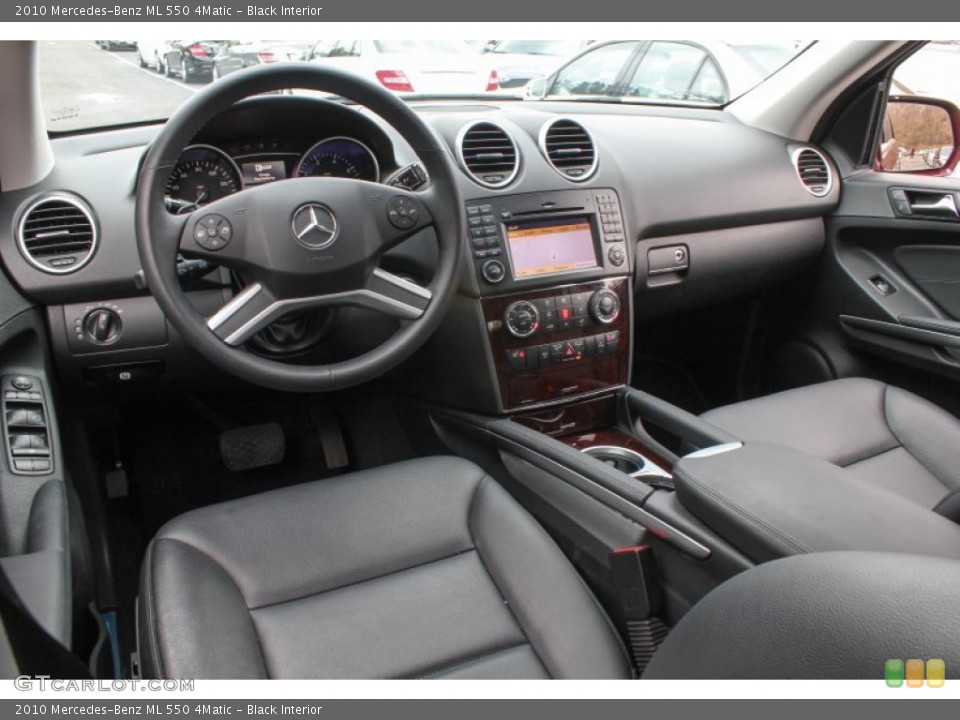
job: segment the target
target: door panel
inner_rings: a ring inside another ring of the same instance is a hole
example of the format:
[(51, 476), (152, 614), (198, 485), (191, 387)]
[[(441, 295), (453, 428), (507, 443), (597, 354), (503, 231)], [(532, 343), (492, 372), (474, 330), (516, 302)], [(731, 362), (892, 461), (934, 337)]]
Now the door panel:
[(897, 247), (894, 253), (894, 259), (910, 281), (927, 297), (952, 318), (960, 318), (960, 246), (914, 245), (902, 245)]
[(870, 171), (851, 176), (843, 181), (840, 205), (826, 223), (827, 247), (816, 288), (815, 302), (800, 331), (801, 339), (821, 352), (833, 376), (866, 375), (902, 386), (960, 412), (960, 222), (953, 218), (901, 213), (894, 201), (904, 189), (910, 198), (942, 197), (960, 192), (960, 180), (948, 177), (925, 177)]
[(0, 563), (18, 595), (40, 624), (54, 637), (69, 647), (72, 621), (71, 565), (66, 476), (64, 471), (45, 325), (43, 313), (23, 299), (0, 272), (0, 402), (3, 406), (0, 446)]

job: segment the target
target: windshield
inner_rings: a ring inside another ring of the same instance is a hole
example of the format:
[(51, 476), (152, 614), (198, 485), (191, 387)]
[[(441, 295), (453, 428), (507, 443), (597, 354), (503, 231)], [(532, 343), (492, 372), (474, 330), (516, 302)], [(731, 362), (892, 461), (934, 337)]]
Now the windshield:
[(43, 41), (38, 43), (42, 107), (48, 131), (58, 133), (164, 120), (204, 86), (256, 66), (280, 62), (321, 63), (366, 78), (402, 95), (422, 97), (508, 98), (532, 102), (553, 94), (575, 99), (708, 105), (720, 106), (753, 87), (801, 52), (804, 43), (731, 45), (717, 42), (671, 41), (598, 41), (562, 39), (469, 41), (457, 38), (376, 40), (299, 38), (270, 40), (156, 40)]
[(426, 41), (420, 40), (378, 40), (373, 42), (378, 51), (385, 54), (415, 54), (419, 53), (442, 54), (461, 54), (467, 52), (472, 53), (476, 51), (464, 43), (452, 40), (430, 40)]
[(747, 44), (731, 43), (731, 48), (751, 64), (759, 72), (765, 75), (770, 75), (789, 62), (797, 53), (798, 48), (803, 46), (803, 43), (778, 45), (772, 44)]
[(570, 57), (581, 49), (586, 43), (574, 40), (503, 40), (490, 51), (495, 54), (516, 54), (546, 56), (561, 56)]

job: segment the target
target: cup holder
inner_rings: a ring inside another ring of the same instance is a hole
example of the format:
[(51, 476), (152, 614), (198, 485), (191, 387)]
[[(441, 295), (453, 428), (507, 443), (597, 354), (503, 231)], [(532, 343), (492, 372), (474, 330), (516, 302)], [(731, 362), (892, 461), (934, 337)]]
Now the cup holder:
[(643, 473), (645, 467), (649, 465), (648, 461), (637, 452), (626, 448), (615, 446), (595, 446), (584, 449), (583, 452), (628, 475), (635, 476)]
[(666, 472), (646, 459), (643, 455), (633, 450), (618, 446), (594, 446), (583, 449), (582, 452), (593, 457), (610, 466), (632, 477), (637, 478), (647, 476), (670, 477)]

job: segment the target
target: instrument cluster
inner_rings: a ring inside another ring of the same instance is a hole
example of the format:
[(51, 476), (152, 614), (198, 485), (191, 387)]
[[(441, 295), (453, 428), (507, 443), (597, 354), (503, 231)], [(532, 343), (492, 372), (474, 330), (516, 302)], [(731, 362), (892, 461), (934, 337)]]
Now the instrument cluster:
[(380, 163), (375, 153), (366, 144), (352, 137), (338, 135), (322, 139), (303, 150), (299, 150), (296, 143), (275, 140), (235, 143), (223, 148), (205, 144), (192, 145), (184, 149), (165, 186), (165, 200), (168, 211), (174, 214), (184, 214), (246, 188), (277, 181), (306, 177), (338, 177), (374, 182), (382, 182)]

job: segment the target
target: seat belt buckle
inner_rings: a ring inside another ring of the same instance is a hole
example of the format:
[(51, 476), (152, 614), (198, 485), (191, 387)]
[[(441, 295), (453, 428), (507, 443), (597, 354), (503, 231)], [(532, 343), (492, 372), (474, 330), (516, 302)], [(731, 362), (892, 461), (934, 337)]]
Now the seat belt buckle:
[(645, 620), (657, 614), (660, 608), (659, 584), (651, 546), (647, 544), (616, 549), (610, 553), (609, 559), (612, 576), (620, 607), (627, 621)]

